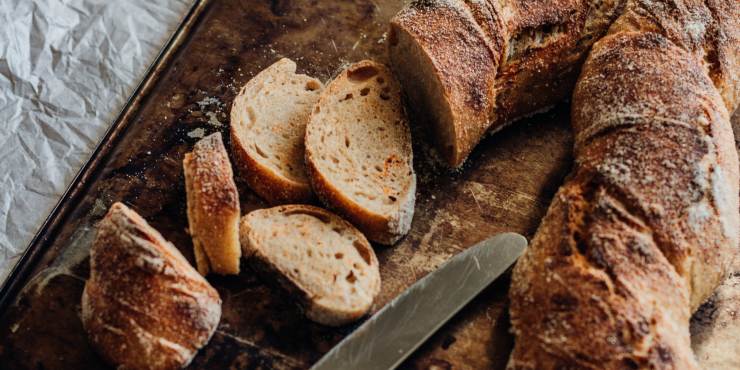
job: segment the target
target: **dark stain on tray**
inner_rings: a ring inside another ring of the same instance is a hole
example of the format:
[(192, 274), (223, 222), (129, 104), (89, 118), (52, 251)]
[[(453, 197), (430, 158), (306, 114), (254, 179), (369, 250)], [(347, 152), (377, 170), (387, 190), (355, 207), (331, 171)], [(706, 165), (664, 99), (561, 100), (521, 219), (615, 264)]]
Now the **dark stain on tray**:
[[(326, 81), (349, 63), (368, 58), (386, 62), (387, 22), (402, 6), (401, 2), (382, 0), (323, 1), (214, 1), (202, 8), (202, 12), (168, 65), (161, 65), (155, 84), (120, 124), (126, 128), (109, 144), (111, 149), (84, 186), (88, 186), (80, 202), (72, 205), (68, 218), (48, 242), (19, 298), (0, 317), (0, 369), (96, 369), (104, 366), (87, 342), (79, 318), (79, 301), (88, 271), (87, 251), (96, 223), (114, 201), (122, 201), (136, 209), (192, 262), (192, 245), (188, 236), (181, 159), (199, 138), (213, 132), (228, 132), (230, 104), (241, 86), (258, 72), (281, 57), (291, 57), (302, 71)], [(411, 109), (415, 164), (419, 179), (416, 210), (411, 233), (394, 247), (375, 247), (381, 264), (382, 290), (373, 308), (373, 312), (457, 252), (498, 232), (515, 231), (531, 237), (570, 165), (572, 138), (568, 128), (568, 107), (564, 105), (520, 123), (482, 142), (462, 171), (448, 172), (436, 161), (423, 120)], [(223, 316), (217, 333), (189, 367), (194, 369), (237, 368), (273, 369), (307, 368), (360, 323), (340, 328), (328, 328), (308, 321), (286, 294), (256, 277), (245, 260), (240, 276), (208, 278), (223, 298)], [(513, 341), (508, 333), (506, 293), (509, 282), (507, 277), (494, 283), (417, 351), (402, 368), (504, 368)], [(243, 213), (266, 205), (238, 181)]]

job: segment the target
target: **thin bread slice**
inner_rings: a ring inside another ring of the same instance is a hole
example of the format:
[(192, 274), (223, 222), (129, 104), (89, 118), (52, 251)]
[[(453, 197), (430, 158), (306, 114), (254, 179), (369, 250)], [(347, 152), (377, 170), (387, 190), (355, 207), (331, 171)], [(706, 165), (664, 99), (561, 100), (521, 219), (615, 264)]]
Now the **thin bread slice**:
[(252, 255), (250, 260), (258, 271), (266, 272), (273, 276), (290, 292), (296, 294), (309, 319), (325, 325), (336, 326), (351, 322), (363, 316), (370, 308), (380, 289), (380, 278), (377, 258), (367, 239), (349, 223), (332, 213), (317, 207), (305, 205), (286, 205), (252, 212), (242, 218), (240, 235), (245, 254)]
[(240, 209), (237, 189), (233, 179), (233, 172), (220, 133), (215, 133), (204, 138), (196, 143), (192, 152), (186, 154), (183, 163), (187, 197), (187, 211), (190, 234), (192, 238), (198, 271), (204, 276), (210, 272), (221, 274), (238, 274), (241, 251), (239, 243), (239, 225)]
[(304, 159), (304, 134), (311, 110), (319, 98), (322, 84), (319, 80), (302, 74), (296, 74), (296, 64), (290, 59), (282, 58), (258, 74), (245, 85), (234, 101), (231, 112), (231, 129), (232, 147), (239, 171), (250, 187), (260, 196), (272, 204), (299, 203), (312, 201), (312, 193), (305, 170)]
[(313, 112), (306, 130), (306, 166), (314, 191), (324, 203), (344, 216), (356, 226), (371, 240), (384, 244), (393, 244), (409, 231), (414, 209), (416, 185), (416, 176), (412, 166), (413, 157), (410, 131), (402, 103), (400, 86), (386, 66), (367, 60), (353, 64), (337, 76), (324, 90)]

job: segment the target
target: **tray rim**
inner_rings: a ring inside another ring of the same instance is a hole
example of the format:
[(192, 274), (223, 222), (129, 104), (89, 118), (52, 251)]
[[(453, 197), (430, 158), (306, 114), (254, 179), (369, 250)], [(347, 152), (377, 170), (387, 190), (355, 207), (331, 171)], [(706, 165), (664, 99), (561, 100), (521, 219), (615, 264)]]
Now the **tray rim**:
[(201, 16), (212, 0), (193, 0), (183, 16), (145, 71), (141, 79), (88, 157), (60, 197), (0, 286), (0, 315), (5, 314), (8, 309), (28, 282), (33, 269), (58, 235), (59, 231), (77, 202), (89, 188), (89, 180), (100, 169), (103, 159), (107, 158), (120, 136), (131, 124), (133, 114), (138, 110), (144, 97), (149, 94), (158, 81), (171, 60), (180, 49), (190, 34), (190, 30), (201, 20)]

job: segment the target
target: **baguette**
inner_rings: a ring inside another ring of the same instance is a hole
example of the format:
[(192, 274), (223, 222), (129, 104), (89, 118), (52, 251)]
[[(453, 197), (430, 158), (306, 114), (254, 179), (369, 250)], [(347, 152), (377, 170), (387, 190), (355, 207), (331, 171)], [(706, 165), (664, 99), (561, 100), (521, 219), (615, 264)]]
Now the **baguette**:
[(486, 133), (498, 131), (509, 123), (522, 117), (547, 108), (569, 96), (580, 66), (593, 42), (604, 34), (623, 6), (623, 0), (588, 1), (584, 0), (506, 0), (500, 1), (424, 0), (414, 2), (392, 18), (389, 48), (392, 65), (413, 107), (427, 116), (433, 126), (439, 152), (451, 167), (459, 167)]
[(235, 98), (231, 111), (231, 135), (232, 147), (239, 171), (253, 191), (272, 204), (299, 203), (311, 202), (313, 195), (306, 174), (304, 162), (304, 142), (305, 128), (312, 109), (318, 99), (323, 86), (319, 80), (302, 74), (296, 74), (296, 65), (291, 59), (283, 58), (261, 72), (249, 81)]
[(221, 301), (216, 291), (191, 266), (175, 247), (168, 242), (139, 215), (120, 203), (115, 203), (99, 224), (97, 235), (90, 252), (90, 276), (83, 291), (81, 307), (83, 326), (93, 347), (109, 364), (122, 369), (177, 369), (187, 366), (200, 348), (208, 342), (215, 331), (221, 316)]
[(322, 202), (345, 217), (363, 232), (369, 240), (384, 244), (393, 244), (409, 231), (414, 210), (416, 185), (416, 176), (414, 172), (410, 130), (402, 103), (400, 87), (386, 66), (370, 61), (361, 61), (350, 66), (339, 74), (324, 90), (306, 128), (305, 146), (308, 175), (314, 190)]
[(287, 290), (296, 294), (305, 310), (308, 318), (324, 325), (339, 326), (356, 320), (367, 312), (380, 289), (380, 278), (377, 258), (366, 238), (350, 224), (337, 216), (320, 208), (306, 205), (288, 205), (254, 211), (245, 216), (241, 224), (241, 241), (246, 254), (253, 255), (252, 260), (259, 270), (267, 273), (267, 277), (275, 277)]
[(183, 163), (187, 197), (187, 212), (189, 224), (189, 231), (192, 238), (198, 271), (204, 276), (210, 272), (221, 274), (238, 274), (241, 252), (238, 235), (240, 211), (238, 193), (234, 182), (232, 169), (219, 132), (203, 138), (196, 144), (192, 152), (186, 154)]
[(572, 122), (576, 135), (576, 165), (573, 173), (557, 193), (529, 248), (514, 269), (510, 293), (512, 329), (517, 338), (508, 369), (630, 369), (700, 369), (691, 347), (688, 319), (723, 279), (738, 245), (740, 224), (738, 197), (740, 176), (728, 109), (735, 110), (736, 73), (728, 70), (737, 65), (738, 3), (729, 0), (702, 2), (680, 1), (628, 2), (624, 13), (612, 26), (608, 35), (595, 44), (582, 71), (573, 96)]

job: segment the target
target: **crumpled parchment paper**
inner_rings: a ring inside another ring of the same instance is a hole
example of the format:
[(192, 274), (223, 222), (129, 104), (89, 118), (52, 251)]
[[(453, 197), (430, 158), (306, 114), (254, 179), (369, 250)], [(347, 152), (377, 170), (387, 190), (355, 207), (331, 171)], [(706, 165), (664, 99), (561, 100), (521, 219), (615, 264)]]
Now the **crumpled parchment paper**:
[(7, 275), (65, 189), (114, 119), (165, 41), (174, 30), (193, 0), (134, 0), (120, 1), (98, 0), (0, 0), (0, 282), (4, 281)]

